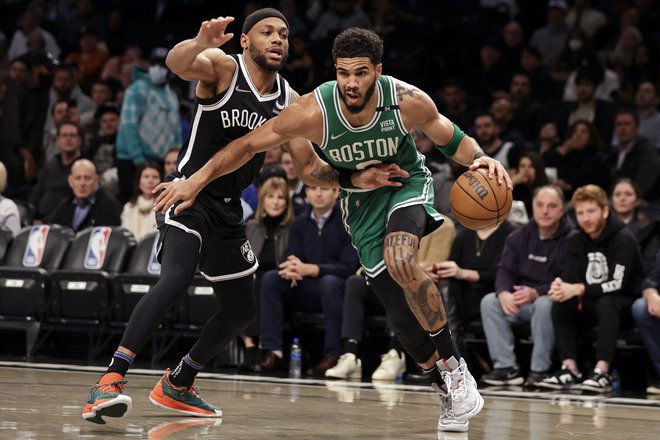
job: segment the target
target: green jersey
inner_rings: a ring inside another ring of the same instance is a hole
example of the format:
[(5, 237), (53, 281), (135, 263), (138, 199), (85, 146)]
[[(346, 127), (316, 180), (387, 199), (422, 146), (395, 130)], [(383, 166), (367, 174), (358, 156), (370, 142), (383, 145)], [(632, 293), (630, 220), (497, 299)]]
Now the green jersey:
[(360, 257), (361, 262), (368, 276), (374, 277), (386, 268), (383, 258), (384, 236), (389, 218), (396, 209), (419, 204), (423, 206), (428, 216), (425, 234), (430, 233), (442, 224), (442, 217), (433, 207), (433, 185), (430, 171), (424, 166), (424, 157), (418, 152), (411, 134), (405, 129), (397, 103), (395, 85), (392, 77), (381, 75), (376, 85), (377, 109), (371, 121), (360, 127), (352, 127), (341, 111), (339, 93), (336, 81), (326, 82), (313, 91), (323, 114), (323, 138), (319, 146), (327, 162), (337, 168), (360, 170), (372, 165), (383, 163), (395, 163), (408, 172), (410, 177), (402, 179), (403, 187), (384, 187), (373, 190), (341, 190), (340, 197), (344, 224)]

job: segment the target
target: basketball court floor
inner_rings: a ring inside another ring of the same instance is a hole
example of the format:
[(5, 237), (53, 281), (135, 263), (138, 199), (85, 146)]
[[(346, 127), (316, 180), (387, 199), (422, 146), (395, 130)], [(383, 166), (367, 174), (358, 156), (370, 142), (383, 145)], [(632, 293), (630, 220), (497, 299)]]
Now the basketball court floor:
[(183, 417), (152, 405), (147, 395), (162, 372), (151, 370), (132, 370), (125, 390), (133, 399), (133, 409), (122, 419), (108, 419), (107, 425), (97, 425), (82, 420), (81, 413), (89, 386), (97, 380), (104, 368), (48, 364), (0, 362), (0, 439), (75, 439), (79, 438), (188, 439), (348, 439), (585, 439), (660, 439), (660, 400), (631, 399), (485, 389), (485, 409), (471, 421), (469, 433), (437, 433), (438, 408), (437, 399), (430, 387), (334, 381), (298, 380), (202, 373), (197, 382), (205, 399), (222, 407), (223, 419), (204, 419)]

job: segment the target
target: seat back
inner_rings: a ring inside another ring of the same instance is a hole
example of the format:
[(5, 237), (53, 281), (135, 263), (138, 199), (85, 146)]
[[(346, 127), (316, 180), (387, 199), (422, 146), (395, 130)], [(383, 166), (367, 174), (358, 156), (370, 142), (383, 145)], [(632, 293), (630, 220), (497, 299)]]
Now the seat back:
[(11, 199), (14, 201), (18, 208), (20, 219), (21, 226), (25, 227), (31, 225), (34, 219), (35, 207), (30, 203), (26, 201), (18, 199)]
[(66, 270), (72, 270), (89, 271), (100, 270), (112, 273), (117, 273), (123, 270), (128, 258), (136, 243), (133, 235), (123, 227), (97, 226), (85, 229), (77, 234), (62, 266)]
[(6, 256), (4, 265), (7, 266), (25, 268), (35, 268), (40, 267), (50, 272), (60, 267), (69, 245), (73, 237), (73, 231), (69, 228), (58, 225), (34, 225), (23, 229), (14, 239)]
[(114, 281), (114, 295), (112, 301), (112, 319), (114, 324), (126, 323), (138, 302), (153, 286), (158, 280), (160, 273), (160, 265), (157, 259), (157, 248), (159, 236), (158, 232), (146, 235), (138, 244), (131, 257), (127, 270), (123, 273), (117, 276)]
[(11, 230), (7, 227), (3, 225), (0, 225), (0, 264), (3, 260), (9, 248), (11, 242), (13, 238), (13, 234)]
[(49, 291), (48, 276), (60, 266), (73, 237), (73, 230), (57, 225), (36, 225), (24, 228), (12, 242), (5, 260), (5, 264), (0, 269), (0, 315), (22, 318), (29, 316), (41, 317), (45, 312)]
[(53, 274), (51, 284), (53, 317), (59, 320), (90, 320), (94, 322), (105, 321), (109, 317), (112, 292), (112, 276), (124, 269), (135, 246), (135, 240), (132, 234), (123, 228), (115, 227), (96, 226), (83, 230), (77, 234), (66, 257), (61, 270)]

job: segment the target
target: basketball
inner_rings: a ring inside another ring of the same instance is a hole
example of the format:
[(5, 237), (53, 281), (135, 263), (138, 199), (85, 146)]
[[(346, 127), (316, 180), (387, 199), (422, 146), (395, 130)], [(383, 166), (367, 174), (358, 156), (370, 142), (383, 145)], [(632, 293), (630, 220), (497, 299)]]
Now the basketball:
[(505, 184), (498, 185), (497, 180), (488, 178), (486, 168), (480, 168), (475, 171), (467, 170), (454, 183), (450, 192), (450, 204), (452, 212), (456, 220), (469, 229), (478, 230), (492, 228), (504, 222), (509, 214), (512, 204), (512, 194)]

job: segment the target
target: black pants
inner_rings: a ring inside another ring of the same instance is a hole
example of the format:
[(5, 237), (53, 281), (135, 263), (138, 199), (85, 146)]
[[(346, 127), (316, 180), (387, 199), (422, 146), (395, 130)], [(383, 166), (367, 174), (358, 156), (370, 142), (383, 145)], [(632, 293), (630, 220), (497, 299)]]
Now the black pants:
[(375, 295), (371, 286), (367, 285), (365, 276), (353, 275), (347, 279), (343, 304), (343, 313), (341, 336), (342, 339), (353, 339), (361, 342), (364, 326), (364, 317), (367, 315), (384, 315), (385, 311), (382, 304)]
[[(161, 273), (158, 283), (139, 302), (133, 312), (120, 344), (135, 353), (139, 352), (149, 340), (170, 308), (185, 295), (196, 271), (199, 258), (199, 238), (178, 228), (171, 227), (163, 241), (161, 252)], [(252, 274), (241, 278), (213, 283), (214, 292), (218, 302), (218, 310), (205, 325), (198, 340), (191, 350), (190, 355), (197, 363), (205, 364), (218, 354), (225, 344), (238, 335), (256, 316), (256, 304), (252, 289)]]
[(610, 363), (614, 357), (617, 337), (621, 327), (632, 327), (631, 305), (634, 300), (630, 297), (607, 295), (594, 299), (587, 297), (583, 298), (581, 312), (578, 307), (578, 298), (573, 298), (562, 303), (553, 303), (552, 316), (558, 350), (560, 359), (578, 359), (577, 338), (590, 332), (594, 325), (597, 326), (596, 347), (596, 361), (605, 361)]

